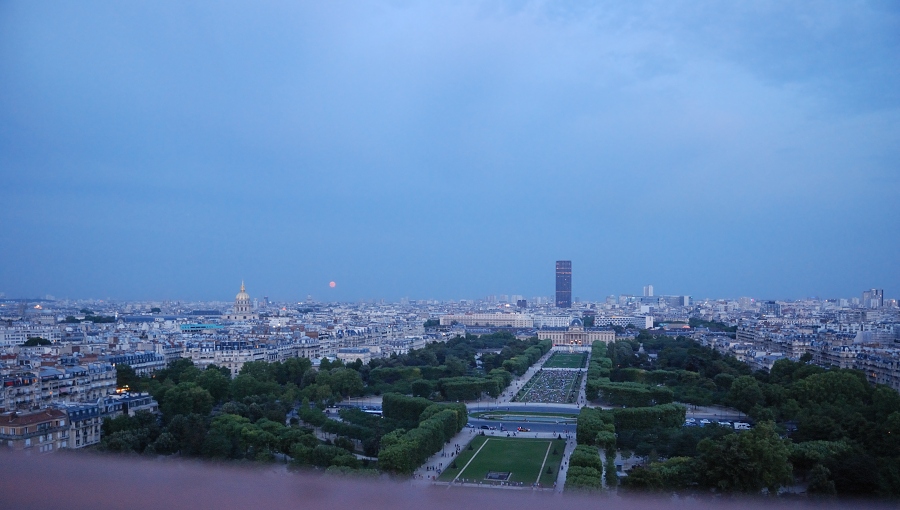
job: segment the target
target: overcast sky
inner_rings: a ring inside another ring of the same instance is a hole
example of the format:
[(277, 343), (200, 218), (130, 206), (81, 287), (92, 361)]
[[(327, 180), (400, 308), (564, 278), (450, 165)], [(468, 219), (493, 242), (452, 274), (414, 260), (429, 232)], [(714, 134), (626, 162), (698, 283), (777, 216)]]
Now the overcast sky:
[(11, 297), (230, 300), (244, 279), (252, 297), (331, 300), (476, 298), (491, 294), (552, 295), (555, 259), (573, 260), (573, 295), (598, 300), (609, 294), (640, 294), (642, 285), (653, 283), (657, 294), (757, 298), (852, 297), (871, 287), (885, 288), (886, 297), (900, 296), (900, 166), (900, 4), (892, 1), (622, 2), (361, 2), (42, 2), (0, 1), (0, 291)]

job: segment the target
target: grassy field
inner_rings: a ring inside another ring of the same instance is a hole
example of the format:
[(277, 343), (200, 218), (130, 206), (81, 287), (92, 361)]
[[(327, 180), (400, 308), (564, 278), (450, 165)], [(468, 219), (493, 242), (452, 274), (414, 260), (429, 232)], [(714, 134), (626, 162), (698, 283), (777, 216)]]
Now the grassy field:
[(565, 440), (513, 438), (486, 436), (476, 436), (469, 445), (473, 448), (465, 448), (454, 462), (455, 467), (446, 468), (438, 479), (449, 483), (455, 479), (494, 484), (501, 483), (485, 479), (489, 472), (510, 472), (509, 482), (520, 483), (527, 488), (537, 481), (544, 487), (551, 487), (556, 480), (565, 446)]
[(568, 353), (556, 352), (543, 365), (544, 368), (582, 368), (584, 367), (587, 355), (586, 353)]

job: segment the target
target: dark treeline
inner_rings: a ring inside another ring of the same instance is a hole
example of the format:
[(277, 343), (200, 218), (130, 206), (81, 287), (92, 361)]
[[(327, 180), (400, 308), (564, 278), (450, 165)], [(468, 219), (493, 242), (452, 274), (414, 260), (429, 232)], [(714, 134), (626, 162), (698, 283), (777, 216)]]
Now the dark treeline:
[[(480, 337), (459, 338), (369, 363), (322, 360), (317, 369), (306, 358), (292, 358), (280, 363), (248, 362), (233, 380), (228, 370), (213, 365), (202, 371), (189, 360), (178, 360), (149, 377), (138, 377), (128, 365), (118, 365), (118, 386), (149, 393), (160, 403), (160, 416), (143, 413), (104, 421), (101, 450), (151, 455), (177, 455), (202, 458), (263, 461), (288, 460), (295, 466), (314, 466), (342, 472), (376, 473), (375, 468), (390, 472), (409, 473), (466, 424), (465, 405), (451, 402), (480, 398), (483, 393), (494, 397), (510, 384), (514, 374), (522, 373), (550, 349), (549, 341), (519, 340), (511, 335), (502, 333)], [(384, 393), (384, 417), (374, 416), (357, 409), (341, 409), (340, 420), (331, 419), (323, 410), (346, 397)], [(295, 409), (297, 416), (287, 419)]]
[(322, 407), (338, 398), (362, 393), (363, 384), (358, 372), (339, 363), (313, 369), (309, 359), (293, 358), (280, 363), (252, 362), (244, 364), (239, 375), (231, 380), (229, 370), (213, 366), (201, 371), (188, 360), (177, 360), (167, 368), (156, 372), (152, 378), (136, 377), (130, 367), (119, 365), (119, 384), (138, 391), (149, 391), (160, 404), (161, 417), (140, 412), (133, 417), (124, 416), (104, 422), (101, 450), (161, 455), (178, 455), (203, 458), (267, 461), (290, 457), (296, 465), (359, 469), (366, 465), (353, 455), (357, 445), (352, 441), (338, 441), (327, 445), (316, 437), (312, 428), (299, 426), (299, 420), (288, 422), (287, 415), (298, 402), (315, 402)]
[[(699, 405), (729, 405), (747, 414), (757, 425), (750, 431), (738, 431), (714, 425), (703, 427), (662, 426), (645, 429), (623, 430), (615, 419), (616, 447), (651, 460), (647, 467), (633, 469), (624, 482), (626, 488), (660, 490), (715, 490), (723, 492), (756, 492), (767, 488), (770, 492), (795, 483), (807, 485), (809, 493), (861, 496), (899, 497), (900, 489), (900, 394), (888, 387), (869, 384), (863, 372), (814, 366), (806, 354), (800, 361), (778, 360), (770, 371), (752, 371), (744, 364), (684, 337), (673, 339), (642, 332), (634, 341), (618, 341), (608, 346), (608, 356), (592, 365), (588, 383), (589, 397), (599, 401), (636, 408), (665, 402), (664, 390), (670, 391), (675, 401)], [(590, 444), (601, 444), (596, 437), (593, 441), (579, 435)], [(655, 362), (647, 354), (656, 354)]]

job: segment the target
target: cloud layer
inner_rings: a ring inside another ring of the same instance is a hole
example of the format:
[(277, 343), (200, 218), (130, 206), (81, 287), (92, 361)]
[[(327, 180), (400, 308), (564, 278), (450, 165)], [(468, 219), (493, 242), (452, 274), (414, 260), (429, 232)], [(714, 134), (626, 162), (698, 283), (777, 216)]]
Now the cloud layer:
[(586, 299), (637, 291), (648, 282), (665, 294), (756, 297), (849, 296), (874, 285), (896, 294), (900, 129), (900, 12), (891, 2), (760, 2), (744, 5), (696, 2), (630, 2), (618, 5), (559, 2), (397, 2), (206, 3), (110, 2), (48, 6), (6, 1), (0, 8), (0, 173), (2, 180), (0, 291), (10, 296), (188, 299), (228, 299), (242, 277), (256, 294), (280, 298), (458, 298), (507, 293), (550, 295), (554, 260), (573, 259), (575, 293)]

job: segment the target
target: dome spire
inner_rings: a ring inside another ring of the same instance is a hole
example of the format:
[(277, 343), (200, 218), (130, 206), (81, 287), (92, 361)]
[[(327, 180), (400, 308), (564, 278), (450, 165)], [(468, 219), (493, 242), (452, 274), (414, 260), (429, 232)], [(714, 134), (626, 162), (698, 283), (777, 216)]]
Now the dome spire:
[(243, 279), (242, 280), (240, 292), (245, 292), (245, 287)]

